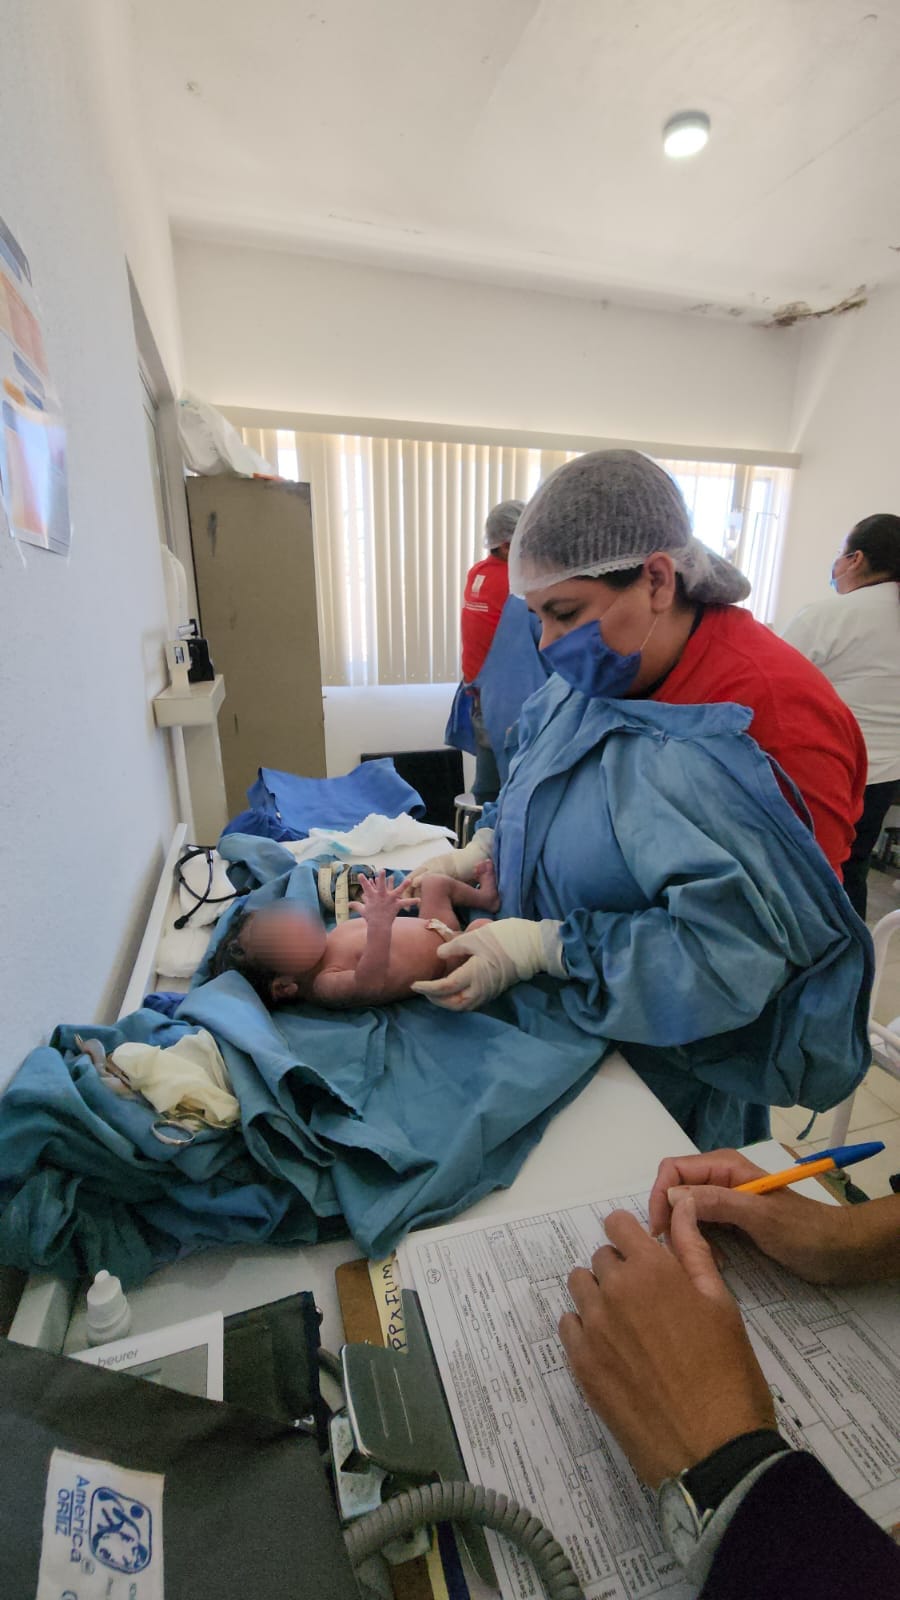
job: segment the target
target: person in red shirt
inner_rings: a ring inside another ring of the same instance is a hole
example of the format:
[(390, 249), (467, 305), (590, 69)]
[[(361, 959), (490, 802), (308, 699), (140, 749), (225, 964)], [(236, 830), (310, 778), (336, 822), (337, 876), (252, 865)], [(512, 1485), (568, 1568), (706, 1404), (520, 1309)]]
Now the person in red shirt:
[(509, 595), (508, 558), (511, 541), (525, 504), (517, 499), (500, 502), (491, 510), (485, 523), (484, 540), (487, 556), (471, 568), (467, 574), (461, 618), (462, 670), (464, 684), (472, 698), (471, 717), (477, 745), (476, 770), (473, 791), (476, 801), (482, 804), (496, 799), (500, 786), (497, 764), (480, 712), (477, 689), (474, 685), (487, 657), (503, 610)]
[[(865, 742), (855, 718), (818, 669), (741, 607), (704, 606), (677, 662), (650, 697), (673, 705), (733, 701), (752, 709), (753, 717), (748, 732), (794, 781), (812, 817), (816, 839), (839, 877), (855, 838), (855, 822), (862, 810), (867, 764)], [(784, 794), (792, 801), (791, 789), (779, 778)]]
[(637, 696), (679, 705), (734, 702), (752, 711), (749, 733), (791, 781), (778, 777), (784, 792), (802, 814), (791, 785), (795, 785), (811, 817), (817, 841), (837, 875), (849, 857), (866, 781), (866, 748), (855, 717), (817, 667), (733, 602), (746, 598), (750, 585), (739, 571), (692, 537), (687, 512), (677, 485), (656, 463), (632, 451), (604, 451), (583, 455), (556, 472), (531, 501), (520, 524), (510, 563), (512, 592), (522, 594), (542, 623), (542, 650), (592, 623), (594, 653), (605, 653), (606, 665), (631, 661), (630, 677), (598, 690), (618, 699)]

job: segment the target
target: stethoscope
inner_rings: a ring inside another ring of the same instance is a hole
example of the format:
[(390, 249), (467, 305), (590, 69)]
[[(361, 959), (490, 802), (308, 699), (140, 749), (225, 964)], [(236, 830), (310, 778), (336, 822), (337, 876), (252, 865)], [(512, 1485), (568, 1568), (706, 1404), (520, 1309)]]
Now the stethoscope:
[[(238, 891), (232, 891), (228, 894), (216, 897), (211, 896), (213, 880), (213, 851), (210, 847), (189, 846), (176, 864), (175, 871), (176, 881), (196, 902), (189, 911), (175, 920), (173, 925), (176, 930), (184, 928), (196, 912), (205, 904), (217, 905), (226, 903), (238, 897)], [(201, 895), (186, 881), (182, 869), (187, 863), (200, 856), (205, 856), (208, 875), (206, 889)]]

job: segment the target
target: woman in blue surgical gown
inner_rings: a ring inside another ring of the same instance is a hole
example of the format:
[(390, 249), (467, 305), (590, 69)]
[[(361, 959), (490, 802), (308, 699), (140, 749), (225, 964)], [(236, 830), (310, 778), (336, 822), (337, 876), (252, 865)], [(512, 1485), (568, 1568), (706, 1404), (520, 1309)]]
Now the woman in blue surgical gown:
[[(814, 838), (791, 784), (746, 732), (751, 711), (731, 703), (693, 706), (658, 703), (634, 691), (646, 674), (646, 637), (625, 654), (609, 645), (597, 619), (560, 635), (544, 652), (553, 674), (526, 703), (511, 741), (509, 777), (470, 846), (428, 864), (464, 876), (490, 854), (498, 871), (502, 911), (492, 926), (460, 935), (443, 949), (469, 958), (446, 978), (417, 986), (431, 1001), (452, 1011), (487, 1005), (514, 983), (535, 980), (556, 998), (577, 1027), (615, 1043), (701, 1149), (766, 1137), (770, 1104), (829, 1108), (853, 1090), (868, 1066), (866, 1019), (871, 980), (871, 942)], [(747, 593), (741, 574), (671, 523), (685, 516), (677, 491), (659, 467), (631, 453), (613, 452), (600, 467), (610, 516), (598, 535), (596, 509), (575, 503), (564, 524), (566, 549), (542, 547), (530, 514), (541, 493), (522, 516), (510, 554), (511, 586), (551, 616), (572, 574), (591, 577), (591, 543), (602, 536), (604, 561), (631, 569), (652, 551), (669, 550), (687, 595), (700, 602), (729, 602)]]

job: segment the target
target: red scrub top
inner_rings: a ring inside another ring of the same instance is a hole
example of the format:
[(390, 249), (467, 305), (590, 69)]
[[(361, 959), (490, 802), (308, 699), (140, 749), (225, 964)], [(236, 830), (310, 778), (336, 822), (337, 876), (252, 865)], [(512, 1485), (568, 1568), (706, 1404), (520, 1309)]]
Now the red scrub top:
[(466, 580), (461, 618), (462, 653), (462, 673), (465, 683), (472, 683), (482, 668), (491, 645), (502, 610), (509, 595), (509, 583), (507, 562), (491, 554), (470, 569)]
[(850, 850), (862, 804), (867, 771), (866, 749), (856, 719), (818, 668), (744, 609), (734, 606), (708, 606), (673, 670), (650, 698), (675, 705), (733, 701), (752, 710), (753, 718), (748, 731), (764, 751), (773, 756), (797, 785), (811, 813), (818, 843), (839, 877)]

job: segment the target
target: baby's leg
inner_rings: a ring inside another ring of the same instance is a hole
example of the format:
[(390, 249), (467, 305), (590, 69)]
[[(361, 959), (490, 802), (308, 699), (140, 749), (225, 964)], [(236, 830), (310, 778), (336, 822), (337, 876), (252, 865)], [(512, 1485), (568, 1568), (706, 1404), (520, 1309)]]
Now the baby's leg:
[(455, 930), (460, 926), (453, 907), (464, 907), (492, 913), (500, 908), (494, 865), (489, 860), (479, 864), (475, 871), (478, 880), (476, 884), (467, 883), (443, 874), (429, 873), (422, 878), (420, 885), (419, 919), (437, 918)]
[(489, 859), (478, 864), (474, 870), (476, 884), (471, 884), (450, 878), (450, 895), (452, 904), (486, 912), (497, 912), (500, 908), (500, 899), (498, 894), (496, 872), (493, 862)]
[(443, 874), (429, 873), (422, 878), (419, 888), (419, 921), (439, 920), (455, 931), (460, 931), (460, 924), (454, 909), (454, 902), (451, 896), (451, 890), (457, 888), (457, 881)]

